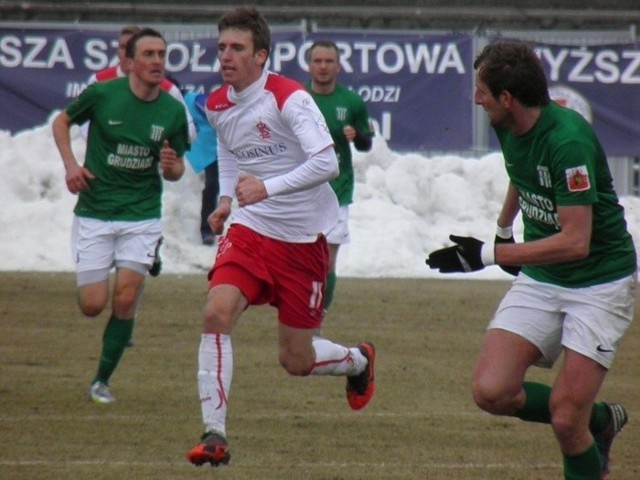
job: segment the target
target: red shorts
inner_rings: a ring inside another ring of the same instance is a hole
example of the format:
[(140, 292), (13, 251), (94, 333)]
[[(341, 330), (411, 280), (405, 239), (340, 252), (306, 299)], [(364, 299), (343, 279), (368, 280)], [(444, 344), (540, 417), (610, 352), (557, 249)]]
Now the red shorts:
[(214, 265), (209, 273), (209, 287), (224, 284), (230, 284), (238, 287), (251, 305), (271, 304), (277, 308), (279, 321), (285, 325), (296, 328), (312, 329), (319, 328), (323, 317), (324, 292), (328, 261), (328, 250), (326, 240), (323, 235), (313, 243), (290, 243), (266, 237), (242, 225), (234, 224), (229, 229), (226, 236), (220, 240)]

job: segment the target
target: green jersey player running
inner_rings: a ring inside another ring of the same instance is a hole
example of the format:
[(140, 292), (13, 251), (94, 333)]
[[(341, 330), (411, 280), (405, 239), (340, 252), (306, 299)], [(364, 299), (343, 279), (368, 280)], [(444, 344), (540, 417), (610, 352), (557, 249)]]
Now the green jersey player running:
[[(109, 301), (109, 272), (114, 265), (116, 269), (111, 315), (104, 331), (102, 351), (96, 375), (91, 383), (89, 398), (98, 403), (112, 403), (115, 399), (109, 391), (109, 381), (131, 337), (146, 274), (153, 263), (162, 232), (161, 219), (162, 178), (171, 181), (180, 179), (184, 171), (183, 153), (189, 147), (187, 120), (184, 106), (159, 87), (164, 77), (166, 42), (159, 32), (151, 29), (143, 29), (133, 35), (126, 45), (126, 59), (130, 72), (128, 77), (92, 84), (64, 111), (53, 121), (53, 134), (65, 167), (67, 189), (74, 194), (78, 194), (72, 233), (72, 247), (76, 270), (79, 306), (83, 314), (94, 317), (101, 313)], [(81, 124), (90, 121), (84, 165), (79, 164), (71, 148), (70, 131), (72, 124)]]
[[(550, 102), (544, 70), (534, 51), (523, 42), (504, 41), (487, 46), (475, 60), (476, 84), (475, 103), (484, 107), (501, 145), (510, 182), (498, 223), (495, 242), (485, 243), (472, 237), (451, 236), (454, 246), (432, 252), (426, 263), (442, 272), (467, 272), (497, 263), (518, 276), (500, 304), (488, 328), (472, 379), (472, 393), (477, 406), (492, 414), (514, 416), (526, 421), (550, 424), (561, 449), (565, 480), (600, 480), (609, 472), (609, 453), (614, 438), (627, 421), (627, 413), (623, 405), (595, 402), (621, 340), (632, 321), (637, 260), (632, 239), (627, 230), (623, 209), (614, 190), (605, 154), (591, 126), (578, 113)], [(562, 353), (563, 359), (553, 386), (524, 380), (529, 366), (551, 367)], [(511, 227), (519, 212), (524, 225), (524, 241), (515, 244)]]

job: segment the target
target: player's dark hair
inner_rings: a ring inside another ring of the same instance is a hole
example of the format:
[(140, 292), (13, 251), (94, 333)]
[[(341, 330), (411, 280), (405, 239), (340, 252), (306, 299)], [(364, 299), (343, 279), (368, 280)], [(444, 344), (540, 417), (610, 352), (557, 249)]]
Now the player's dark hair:
[(130, 59), (134, 59), (137, 43), (141, 38), (146, 37), (152, 37), (161, 39), (166, 45), (166, 41), (161, 33), (154, 29), (146, 27), (141, 29), (130, 38), (127, 43), (126, 52), (126, 57)]
[(473, 68), (478, 71), (478, 76), (488, 87), (494, 98), (498, 98), (502, 92), (507, 91), (524, 106), (528, 107), (543, 106), (550, 102), (546, 77), (541, 61), (529, 45), (519, 41), (500, 41), (493, 44), (487, 45), (474, 61)]
[(220, 20), (218, 24), (218, 29), (219, 33), (227, 29), (234, 28), (251, 32), (254, 45), (254, 52), (262, 50), (266, 50), (268, 58), (271, 47), (271, 33), (268, 24), (263, 16), (253, 7), (239, 7), (224, 15)]

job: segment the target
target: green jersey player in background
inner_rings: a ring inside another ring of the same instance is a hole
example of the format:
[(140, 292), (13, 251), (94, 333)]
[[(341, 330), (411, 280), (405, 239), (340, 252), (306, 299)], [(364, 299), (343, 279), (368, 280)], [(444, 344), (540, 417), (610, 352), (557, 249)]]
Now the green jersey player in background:
[(329, 250), (329, 266), (325, 294), (324, 306), (327, 311), (333, 299), (337, 276), (336, 271), (337, 256), (340, 245), (349, 243), (348, 212), (349, 206), (353, 201), (355, 181), (350, 141), (358, 151), (370, 151), (372, 144), (373, 130), (370, 123), (368, 111), (365, 103), (359, 95), (346, 87), (337, 83), (337, 76), (340, 71), (340, 51), (333, 41), (320, 40), (313, 43), (309, 50), (309, 70), (311, 78), (306, 87), (324, 116), (334, 143), (334, 147), (339, 161), (340, 175), (330, 183), (337, 196), (340, 208), (339, 216), (335, 225), (326, 233)]
[[(166, 43), (160, 32), (150, 29), (142, 29), (131, 37), (126, 48), (129, 76), (90, 85), (75, 101), (56, 117), (53, 123), (53, 135), (65, 167), (67, 189), (78, 196), (72, 232), (72, 248), (76, 269), (79, 306), (83, 314), (93, 318), (101, 313), (109, 301), (109, 274), (112, 267), (116, 269), (111, 305), (112, 311), (104, 331), (102, 348), (97, 373), (91, 384), (88, 397), (96, 403), (112, 403), (115, 399), (109, 391), (109, 381), (131, 337), (146, 275), (154, 260), (162, 233), (161, 216), (162, 178), (169, 181), (178, 181), (184, 173), (183, 154), (189, 145), (187, 119), (184, 106), (159, 87), (164, 79)], [(90, 121), (84, 165), (79, 164), (71, 148), (70, 129), (73, 124), (81, 124)]]
[[(432, 252), (426, 263), (442, 272), (458, 272), (478, 270), (492, 264), (504, 266), (517, 275), (489, 325), (472, 379), (473, 398), (480, 408), (495, 415), (514, 416), (526, 421), (550, 424), (561, 449), (565, 480), (599, 480), (608, 473), (610, 449), (614, 438), (628, 420), (626, 409), (621, 405), (595, 401), (621, 341), (633, 317), (637, 261), (633, 241), (627, 230), (623, 209), (615, 193), (605, 154), (591, 126), (580, 114), (550, 101), (545, 74), (540, 60), (526, 43), (503, 41), (486, 47), (475, 60), (476, 78), (475, 102), (484, 108), (500, 142), (510, 183), (502, 210), (497, 220), (497, 235), (493, 242), (485, 243), (472, 237), (451, 236), (454, 246)], [(562, 353), (563, 359), (553, 386), (525, 380), (527, 370), (534, 365), (550, 368)], [(524, 242), (515, 243), (512, 233), (513, 222), (519, 213), (524, 225)]]

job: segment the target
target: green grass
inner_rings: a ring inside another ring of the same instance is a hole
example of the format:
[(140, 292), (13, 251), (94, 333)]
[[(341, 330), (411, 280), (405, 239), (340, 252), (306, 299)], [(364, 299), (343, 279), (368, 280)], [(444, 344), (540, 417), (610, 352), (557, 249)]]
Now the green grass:
[[(347, 345), (370, 339), (377, 347), (376, 396), (365, 410), (353, 413), (345, 403), (343, 378), (293, 378), (277, 365), (276, 310), (266, 307), (248, 309), (234, 333), (235, 374), (231, 391), (227, 427), (232, 457), (230, 465), (216, 469), (190, 466), (184, 456), (202, 432), (196, 380), (197, 356), (200, 334), (200, 314), (207, 290), (204, 275), (164, 275), (148, 281), (134, 337), (135, 347), (128, 349), (110, 385), (118, 401), (112, 405), (94, 405), (87, 400), (87, 387), (95, 372), (106, 314), (87, 320), (76, 310), (74, 274), (0, 272), (0, 479), (48, 479), (313, 479), (544, 480), (561, 478), (561, 458), (550, 427), (484, 414), (472, 402), (469, 390), (470, 376), (486, 324), (509, 284), (503, 282), (382, 279), (339, 279), (335, 303), (323, 329), (325, 336)], [(640, 341), (636, 324), (625, 339), (602, 393), (602, 398), (626, 403), (632, 420), (614, 446), (611, 480), (637, 480), (640, 476), (640, 435), (634, 426), (640, 417)], [(555, 372), (534, 369), (529, 378), (550, 383)]]

